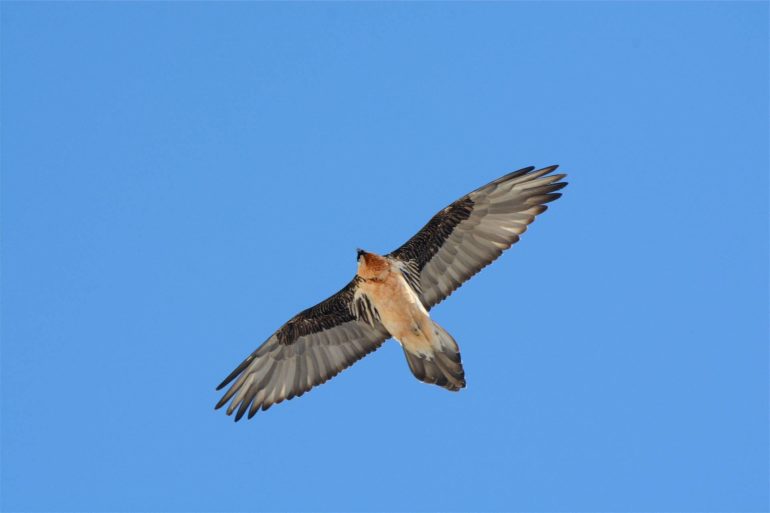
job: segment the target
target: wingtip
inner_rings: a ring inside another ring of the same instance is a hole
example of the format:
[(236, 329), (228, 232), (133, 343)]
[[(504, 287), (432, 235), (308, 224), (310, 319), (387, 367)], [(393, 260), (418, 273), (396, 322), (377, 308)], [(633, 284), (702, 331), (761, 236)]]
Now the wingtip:
[(528, 166), (510, 172), (505, 175), (505, 177), (507, 177), (511, 178), (521, 176), (531, 172), (535, 169), (535, 166)]
[(554, 164), (549, 166), (547, 166), (535, 172), (543, 171), (543, 175), (548, 175), (553, 177), (557, 180), (561, 180), (569, 175), (566, 173), (550, 174), (557, 170), (561, 166), (558, 164)]
[(548, 189), (548, 192), (554, 192), (562, 189), (568, 185), (568, 182), (564, 182), (558, 181), (554, 183), (553, 183), (551, 188)]
[(224, 397), (217, 402), (214, 408), (215, 410), (219, 410), (221, 408), (227, 403), (227, 399)]

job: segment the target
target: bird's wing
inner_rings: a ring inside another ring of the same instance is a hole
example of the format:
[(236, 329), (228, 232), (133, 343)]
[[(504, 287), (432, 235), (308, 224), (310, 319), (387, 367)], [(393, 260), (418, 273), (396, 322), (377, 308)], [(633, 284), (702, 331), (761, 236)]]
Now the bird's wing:
[(421, 298), (426, 308), (430, 308), (446, 298), (463, 283), (494, 260), (505, 250), (516, 242), (536, 216), (548, 209), (545, 204), (562, 196), (556, 192), (568, 184), (560, 181), (566, 174), (551, 174), (558, 166), (551, 166), (539, 170), (529, 167), (508, 174), (462, 197), (438, 213), (412, 238), (389, 255), (405, 263), (418, 274)]
[(274, 404), (301, 395), (313, 387), (325, 382), (366, 355), (379, 347), (390, 335), (378, 322), (372, 325), (356, 318), (350, 307), (355, 292), (357, 280), (355, 279), (338, 293), (297, 315), (285, 324), (238, 366), (216, 389), (219, 390), (233, 382), (215, 408), (220, 408), (232, 399), (227, 409), (228, 415), (236, 411), (235, 421), (239, 420), (247, 411), (250, 419), (259, 409), (266, 410)]

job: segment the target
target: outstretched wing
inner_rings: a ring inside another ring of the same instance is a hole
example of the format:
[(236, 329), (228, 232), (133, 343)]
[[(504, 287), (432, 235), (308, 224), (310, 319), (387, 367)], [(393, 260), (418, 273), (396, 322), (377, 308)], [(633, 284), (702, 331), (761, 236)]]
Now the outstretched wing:
[(390, 336), (378, 322), (373, 326), (357, 319), (350, 307), (355, 292), (356, 284), (355, 278), (341, 291), (315, 306), (300, 313), (285, 324), (238, 366), (217, 388), (217, 391), (234, 382), (215, 407), (220, 408), (232, 399), (227, 409), (228, 416), (237, 410), (235, 420), (239, 420), (247, 412), (250, 419), (259, 409), (266, 410), (274, 404), (301, 395), (313, 387), (325, 382), (369, 353), (375, 350)]
[(502, 177), (462, 197), (438, 213), (412, 238), (389, 255), (406, 263), (418, 273), (422, 301), (426, 308), (430, 308), (446, 298), (463, 283), (494, 260), (505, 250), (516, 242), (536, 216), (548, 209), (545, 204), (562, 196), (556, 192), (568, 184), (560, 181), (566, 174), (551, 174), (558, 166), (551, 166), (536, 171), (531, 167), (519, 170)]

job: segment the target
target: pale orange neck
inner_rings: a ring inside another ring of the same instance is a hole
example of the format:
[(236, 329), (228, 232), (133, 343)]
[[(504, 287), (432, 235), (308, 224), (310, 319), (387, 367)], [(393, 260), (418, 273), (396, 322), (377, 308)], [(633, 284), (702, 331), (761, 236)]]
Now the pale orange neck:
[(358, 275), (365, 280), (370, 280), (379, 281), (384, 279), (390, 268), (390, 263), (383, 257), (375, 254), (365, 253), (360, 261), (358, 271)]

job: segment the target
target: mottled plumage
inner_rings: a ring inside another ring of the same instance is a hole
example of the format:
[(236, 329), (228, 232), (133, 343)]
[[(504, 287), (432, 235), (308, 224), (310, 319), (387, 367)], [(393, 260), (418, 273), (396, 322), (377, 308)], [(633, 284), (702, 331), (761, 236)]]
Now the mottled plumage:
[(279, 402), (301, 395), (314, 386), (323, 383), (374, 350), (393, 335), (402, 344), (410, 369), (418, 379), (456, 391), (466, 385), (458, 346), (452, 337), (429, 317), (428, 311), (516, 242), (536, 216), (548, 209), (545, 204), (559, 198), (565, 174), (552, 174), (556, 165), (535, 171), (532, 166), (506, 175), (462, 197), (438, 213), (413, 237), (385, 257), (359, 250), (358, 274), (342, 290), (320, 303), (296, 315), (273, 334), (229, 375), (217, 389), (232, 385), (215, 407), (219, 408), (230, 402), (226, 413), (236, 413), (236, 421), (248, 412), (248, 417)]

